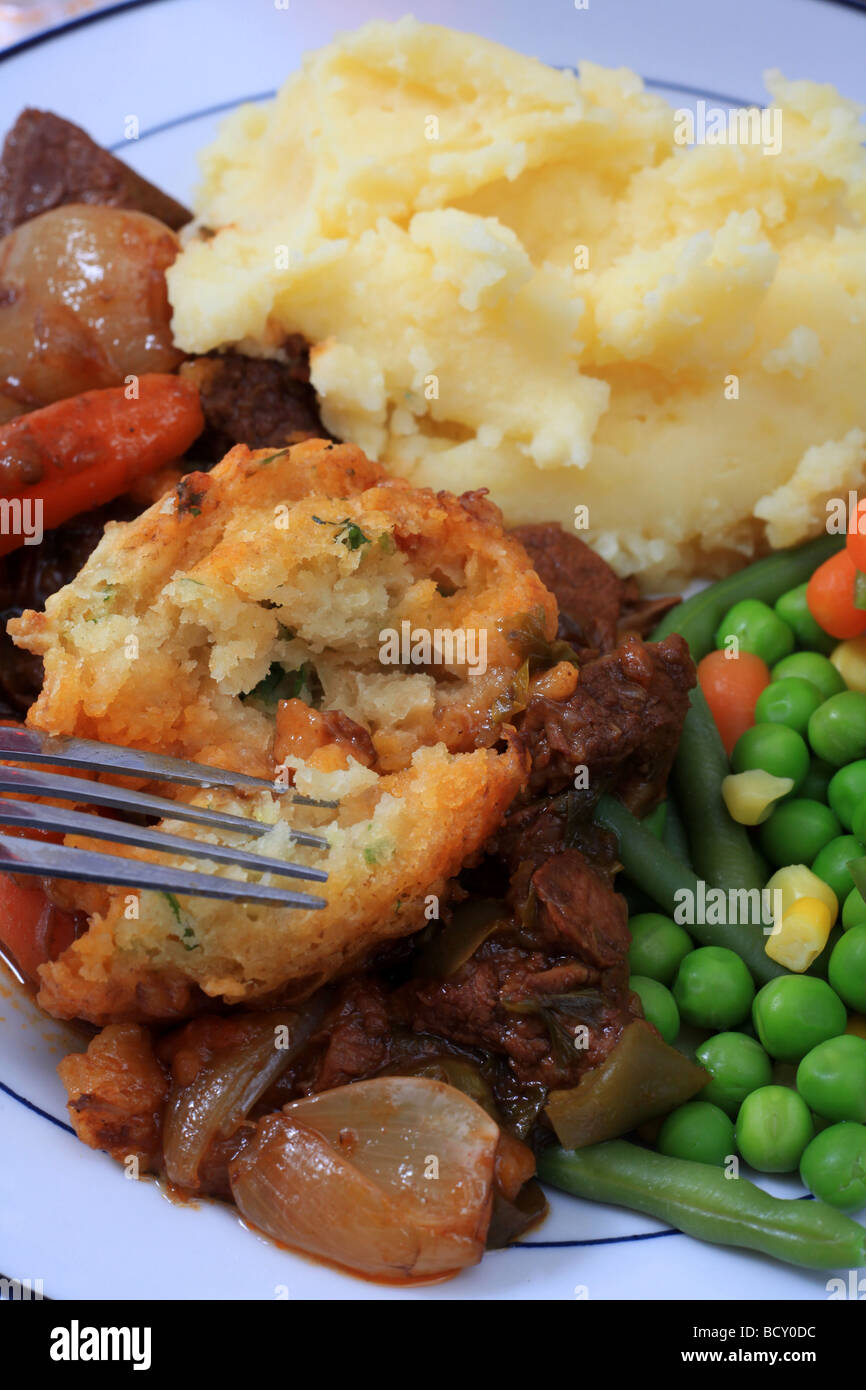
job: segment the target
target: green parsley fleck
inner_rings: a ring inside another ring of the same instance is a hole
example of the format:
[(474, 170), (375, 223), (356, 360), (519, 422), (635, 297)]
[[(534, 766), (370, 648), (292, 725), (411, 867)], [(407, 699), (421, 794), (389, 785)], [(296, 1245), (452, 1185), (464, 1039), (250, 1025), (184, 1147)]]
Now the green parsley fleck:
[(177, 922), (181, 923), (181, 909), (177, 897), (173, 894), (169, 892), (163, 892), (162, 896), (166, 898)]
[(366, 846), (363, 850), (363, 857), (367, 865), (372, 866), (383, 863), (392, 856), (394, 849), (393, 843), (388, 839), (381, 839)]
[(194, 931), (188, 923), (184, 923), (182, 912), (178, 899), (173, 893), (163, 891), (162, 895), (167, 901), (178, 925), (182, 927), (180, 943), (186, 951), (192, 951), (196, 949), (202, 949), (201, 944), (196, 940)]
[(314, 666), (311, 662), (305, 662), (297, 669), (286, 671), (279, 662), (272, 663), (266, 676), (251, 690), (240, 697), (243, 701), (253, 700), (273, 710), (279, 700), (299, 698), (312, 705), (315, 699), (318, 682)]
[(371, 543), (371, 538), (365, 535), (360, 526), (349, 517), (345, 517), (338, 521), (329, 521), (313, 515), (312, 520), (316, 523), (322, 525), (332, 525), (338, 528), (338, 533), (335, 537), (336, 540), (346, 545), (350, 551), (358, 550), (362, 545)]
[(338, 540), (347, 545), (348, 549), (353, 551), (365, 544), (370, 544), (370, 538), (364, 534), (359, 525), (348, 518), (344, 518), (340, 524), (345, 529), (337, 536)]

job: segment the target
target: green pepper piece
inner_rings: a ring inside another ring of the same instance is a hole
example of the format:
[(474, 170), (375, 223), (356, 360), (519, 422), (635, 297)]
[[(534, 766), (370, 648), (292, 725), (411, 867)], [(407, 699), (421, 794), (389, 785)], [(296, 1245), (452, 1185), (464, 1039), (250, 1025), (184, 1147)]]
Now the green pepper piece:
[(421, 948), (415, 960), (413, 974), (427, 978), (447, 978), (456, 972), (497, 928), (508, 921), (508, 910), (502, 901), (491, 899), (471, 899), (457, 906), (449, 923), (441, 926)]
[(586, 1073), (575, 1088), (551, 1092), (545, 1112), (563, 1146), (569, 1149), (580, 1148), (622, 1135), (653, 1118), (667, 1113), (691, 1098), (711, 1080), (709, 1073), (669, 1045), (645, 1021), (637, 1020), (625, 1028), (617, 1044), (601, 1064)]

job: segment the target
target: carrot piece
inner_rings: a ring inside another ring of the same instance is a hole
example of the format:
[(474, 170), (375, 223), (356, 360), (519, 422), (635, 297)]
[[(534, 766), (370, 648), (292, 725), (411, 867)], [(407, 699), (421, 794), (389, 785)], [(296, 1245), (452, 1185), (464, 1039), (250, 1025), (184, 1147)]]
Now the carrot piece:
[(698, 680), (711, 711), (726, 751), (730, 755), (741, 734), (754, 724), (755, 705), (760, 694), (770, 682), (770, 672), (766, 663), (757, 655), (742, 650), (737, 656), (728, 656), (724, 651), (714, 650), (704, 657), (697, 666)]
[(72, 915), (61, 910), (50, 901), (38, 880), (23, 883), (19, 878), (6, 874), (0, 874), (0, 940), (8, 949), (22, 972), (32, 980), (36, 979), (39, 966), (57, 958), (76, 937), (75, 920)]
[(866, 571), (866, 498), (858, 502), (854, 515), (849, 518), (848, 529), (846, 540), (846, 550), (857, 570)]
[(856, 607), (854, 602), (857, 568), (847, 549), (830, 558), (814, 571), (807, 588), (807, 605), (811, 614), (825, 632), (836, 638), (845, 639), (858, 636), (866, 632), (866, 611)]
[[(48, 530), (82, 511), (99, 506), (126, 491), (136, 478), (155, 471), (181, 456), (205, 426), (197, 390), (193, 384), (169, 373), (140, 376), (137, 397), (128, 398), (126, 386), (86, 392), (16, 418), (0, 427), (0, 500), (0, 548), (0, 556), (25, 544), (25, 530), (33, 536), (36, 523)], [(34, 508), (41, 503), (41, 518)]]

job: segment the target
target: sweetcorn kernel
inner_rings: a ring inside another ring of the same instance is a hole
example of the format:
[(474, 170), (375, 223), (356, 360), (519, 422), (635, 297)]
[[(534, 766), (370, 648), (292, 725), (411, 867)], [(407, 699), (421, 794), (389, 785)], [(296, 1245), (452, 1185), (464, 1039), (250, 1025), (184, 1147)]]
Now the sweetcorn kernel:
[(724, 802), (732, 819), (743, 825), (752, 826), (760, 824), (769, 818), (777, 802), (793, 789), (793, 779), (778, 777), (759, 769), (753, 769), (741, 773), (729, 775), (723, 779), (721, 790)]
[(850, 689), (866, 694), (866, 635), (842, 641), (831, 653), (830, 660)]
[[(835, 923), (839, 910), (838, 900), (832, 889), (809, 868), (802, 864), (784, 866), (771, 877), (766, 886), (766, 891), (770, 892), (780, 891), (783, 916), (798, 900), (806, 898), (816, 898), (826, 904), (830, 912), (831, 924)], [(769, 901), (775, 901), (771, 895)]]
[(792, 972), (801, 973), (808, 969), (824, 948), (827, 942), (831, 927), (831, 913), (827, 903), (816, 898), (802, 898), (795, 902), (783, 915), (780, 928), (767, 938), (765, 949), (768, 956)]

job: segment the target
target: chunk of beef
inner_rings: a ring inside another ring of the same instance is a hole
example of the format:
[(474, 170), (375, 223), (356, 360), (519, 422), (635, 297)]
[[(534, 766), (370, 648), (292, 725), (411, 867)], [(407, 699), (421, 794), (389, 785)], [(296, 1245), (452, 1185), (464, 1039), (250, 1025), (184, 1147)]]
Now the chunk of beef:
[[(445, 980), (410, 982), (393, 996), (392, 1009), (398, 1021), (421, 1032), (433, 1033), (461, 1044), (506, 1056), (519, 1081), (543, 1080), (548, 1085), (557, 1084), (548, 1078), (556, 1068), (551, 1053), (551, 1041), (547, 1026), (540, 1014), (519, 1012), (505, 1008), (506, 995), (510, 1001), (525, 994), (530, 988), (524, 983), (534, 968), (540, 974), (549, 963), (541, 952), (531, 953), (488, 942), (465, 964)], [(581, 969), (582, 984), (590, 972)]]
[(520, 731), (528, 739), (532, 758), (529, 792), (533, 797), (558, 792), (573, 785), (576, 768), (586, 766), (593, 796), (612, 789), (634, 813), (643, 815), (661, 796), (674, 758), (688, 706), (688, 692), (695, 683), (695, 671), (685, 641), (676, 634), (657, 644), (646, 644), (636, 638), (628, 638), (618, 650), (582, 666), (574, 695), (562, 702), (539, 696), (530, 697)]
[(121, 1162), (134, 1154), (145, 1169), (156, 1167), (160, 1151), (162, 1114), (169, 1090), (168, 1077), (156, 1057), (148, 1029), (135, 1024), (106, 1026), (90, 1043), (86, 1052), (67, 1056), (57, 1068), (69, 1095), (68, 1108), (73, 1126), (79, 1138), (91, 1147), (106, 1151)]
[(245, 443), (251, 448), (273, 447), (279, 449), (308, 438), (330, 438), (319, 415), (315, 392), (310, 384), (308, 344), (301, 335), (291, 335), (284, 346), (287, 361), (253, 358), (234, 353), (196, 358), (182, 366), (181, 374), (190, 378), (199, 389), (206, 428), (194, 447), (197, 460), (217, 463), (236, 443)]
[(537, 573), (546, 587), (556, 598), (559, 608), (558, 636), (578, 649), (611, 650), (616, 644), (618, 622), (627, 591), (626, 585), (605, 561), (577, 536), (566, 532), (557, 522), (519, 526), (511, 533), (523, 544)]
[(614, 891), (578, 850), (568, 849), (549, 858), (536, 869), (530, 881), (537, 905), (533, 933), (540, 943), (571, 952), (584, 962), (600, 971), (608, 971), (624, 963), (630, 944), (625, 899)]
[[(579, 849), (596, 870), (611, 884), (620, 868), (616, 837), (593, 821), (591, 815), (594, 804), (591, 795), (575, 791), (546, 798), (512, 809), (489, 849), (490, 853), (505, 863), (513, 879), (523, 865), (528, 876), (549, 858), (567, 848)], [(511, 892), (509, 901), (517, 901)]]
[(581, 1074), (607, 1056), (629, 1018), (627, 991), (618, 996), (605, 989), (601, 972), (573, 957), (556, 956), (494, 938), (485, 943), (468, 962), (444, 980), (412, 980), (393, 995), (390, 1008), (398, 1021), (411, 1028), (504, 1057), (518, 1084), (551, 1088), (575, 1085)]
[(96, 204), (148, 213), (176, 231), (192, 219), (191, 213), (92, 140), (81, 128), (54, 114), (27, 107), (7, 135), (0, 161), (0, 237), (5, 236), (19, 225), (48, 210), (71, 204)]
[(382, 1069), (389, 1062), (391, 1031), (383, 990), (371, 977), (358, 977), (347, 982), (328, 1021), (328, 1043), (309, 1088), (311, 1093), (327, 1090), (373, 1074)]
[(490, 937), (464, 965), (443, 980), (413, 979), (396, 991), (390, 1004), (397, 1020), (415, 1029), (506, 1057), (517, 1082), (551, 1087), (575, 1084), (582, 1072), (604, 1059), (628, 1021), (640, 1014), (628, 987), (627, 954), (630, 942), (625, 902), (577, 849), (569, 849), (546, 858), (536, 867), (523, 865), (511, 885), (519, 929)]

